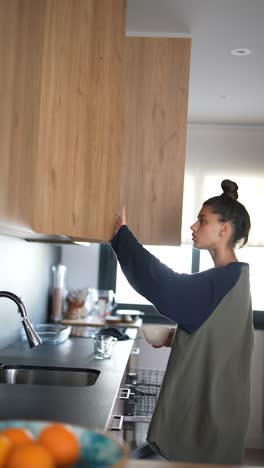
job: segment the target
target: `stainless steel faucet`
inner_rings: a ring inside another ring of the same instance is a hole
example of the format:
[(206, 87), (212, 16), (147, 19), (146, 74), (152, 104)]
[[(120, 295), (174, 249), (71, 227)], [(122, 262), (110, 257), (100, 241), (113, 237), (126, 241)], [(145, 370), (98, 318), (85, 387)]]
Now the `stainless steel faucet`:
[(42, 340), (34, 329), (32, 324), (28, 321), (28, 317), (27, 313), (26, 308), (22, 300), (18, 296), (11, 292), (7, 291), (0, 291), (0, 297), (5, 297), (10, 299), (17, 304), (19, 312), (22, 318), (22, 322), (26, 335), (30, 348), (37, 346), (42, 343)]

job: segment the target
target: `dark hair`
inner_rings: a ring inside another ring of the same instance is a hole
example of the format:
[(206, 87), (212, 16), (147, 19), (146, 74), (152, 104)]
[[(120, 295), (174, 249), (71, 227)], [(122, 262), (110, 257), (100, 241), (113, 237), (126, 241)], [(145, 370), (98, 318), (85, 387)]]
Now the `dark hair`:
[(233, 236), (232, 240), (234, 245), (241, 242), (241, 247), (247, 243), (251, 224), (249, 215), (244, 205), (237, 201), (238, 195), (238, 185), (230, 180), (226, 179), (221, 182), (221, 187), (223, 191), (221, 195), (213, 197), (204, 202), (202, 206), (211, 206), (213, 213), (220, 215), (220, 222), (231, 222), (233, 226)]

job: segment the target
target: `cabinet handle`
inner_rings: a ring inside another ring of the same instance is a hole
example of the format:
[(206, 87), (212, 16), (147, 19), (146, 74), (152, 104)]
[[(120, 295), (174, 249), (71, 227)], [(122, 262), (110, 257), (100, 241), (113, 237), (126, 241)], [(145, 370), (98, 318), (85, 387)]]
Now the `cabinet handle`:
[(119, 399), (124, 400), (128, 400), (130, 398), (131, 390), (130, 388), (121, 388), (120, 390)]
[(112, 422), (111, 420), (112, 424), (114, 420), (119, 420), (119, 422), (117, 426), (111, 425), (109, 428), (109, 430), (116, 431), (121, 431), (122, 429), (123, 424), (124, 416), (118, 415), (113, 415), (112, 418)]
[(131, 352), (132, 355), (139, 355), (140, 353), (140, 348), (133, 348)]

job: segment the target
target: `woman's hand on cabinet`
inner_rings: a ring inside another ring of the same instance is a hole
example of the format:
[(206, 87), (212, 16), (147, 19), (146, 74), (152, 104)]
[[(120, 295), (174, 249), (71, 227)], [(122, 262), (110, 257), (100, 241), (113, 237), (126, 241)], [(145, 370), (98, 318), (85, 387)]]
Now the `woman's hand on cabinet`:
[(127, 224), (126, 219), (126, 207), (125, 205), (122, 209), (122, 210), (121, 214), (117, 213), (116, 214), (115, 224), (114, 235), (116, 234), (121, 227), (122, 226)]

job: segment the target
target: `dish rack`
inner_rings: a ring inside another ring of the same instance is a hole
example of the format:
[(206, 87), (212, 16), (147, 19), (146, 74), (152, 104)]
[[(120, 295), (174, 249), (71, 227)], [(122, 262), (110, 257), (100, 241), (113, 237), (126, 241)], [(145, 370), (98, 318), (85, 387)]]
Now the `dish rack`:
[(130, 397), (125, 404), (125, 419), (127, 420), (131, 419), (131, 421), (136, 419), (137, 421), (146, 422), (150, 421), (158, 399), (165, 371), (150, 369), (139, 369), (131, 369), (127, 375), (126, 386), (130, 388)]

